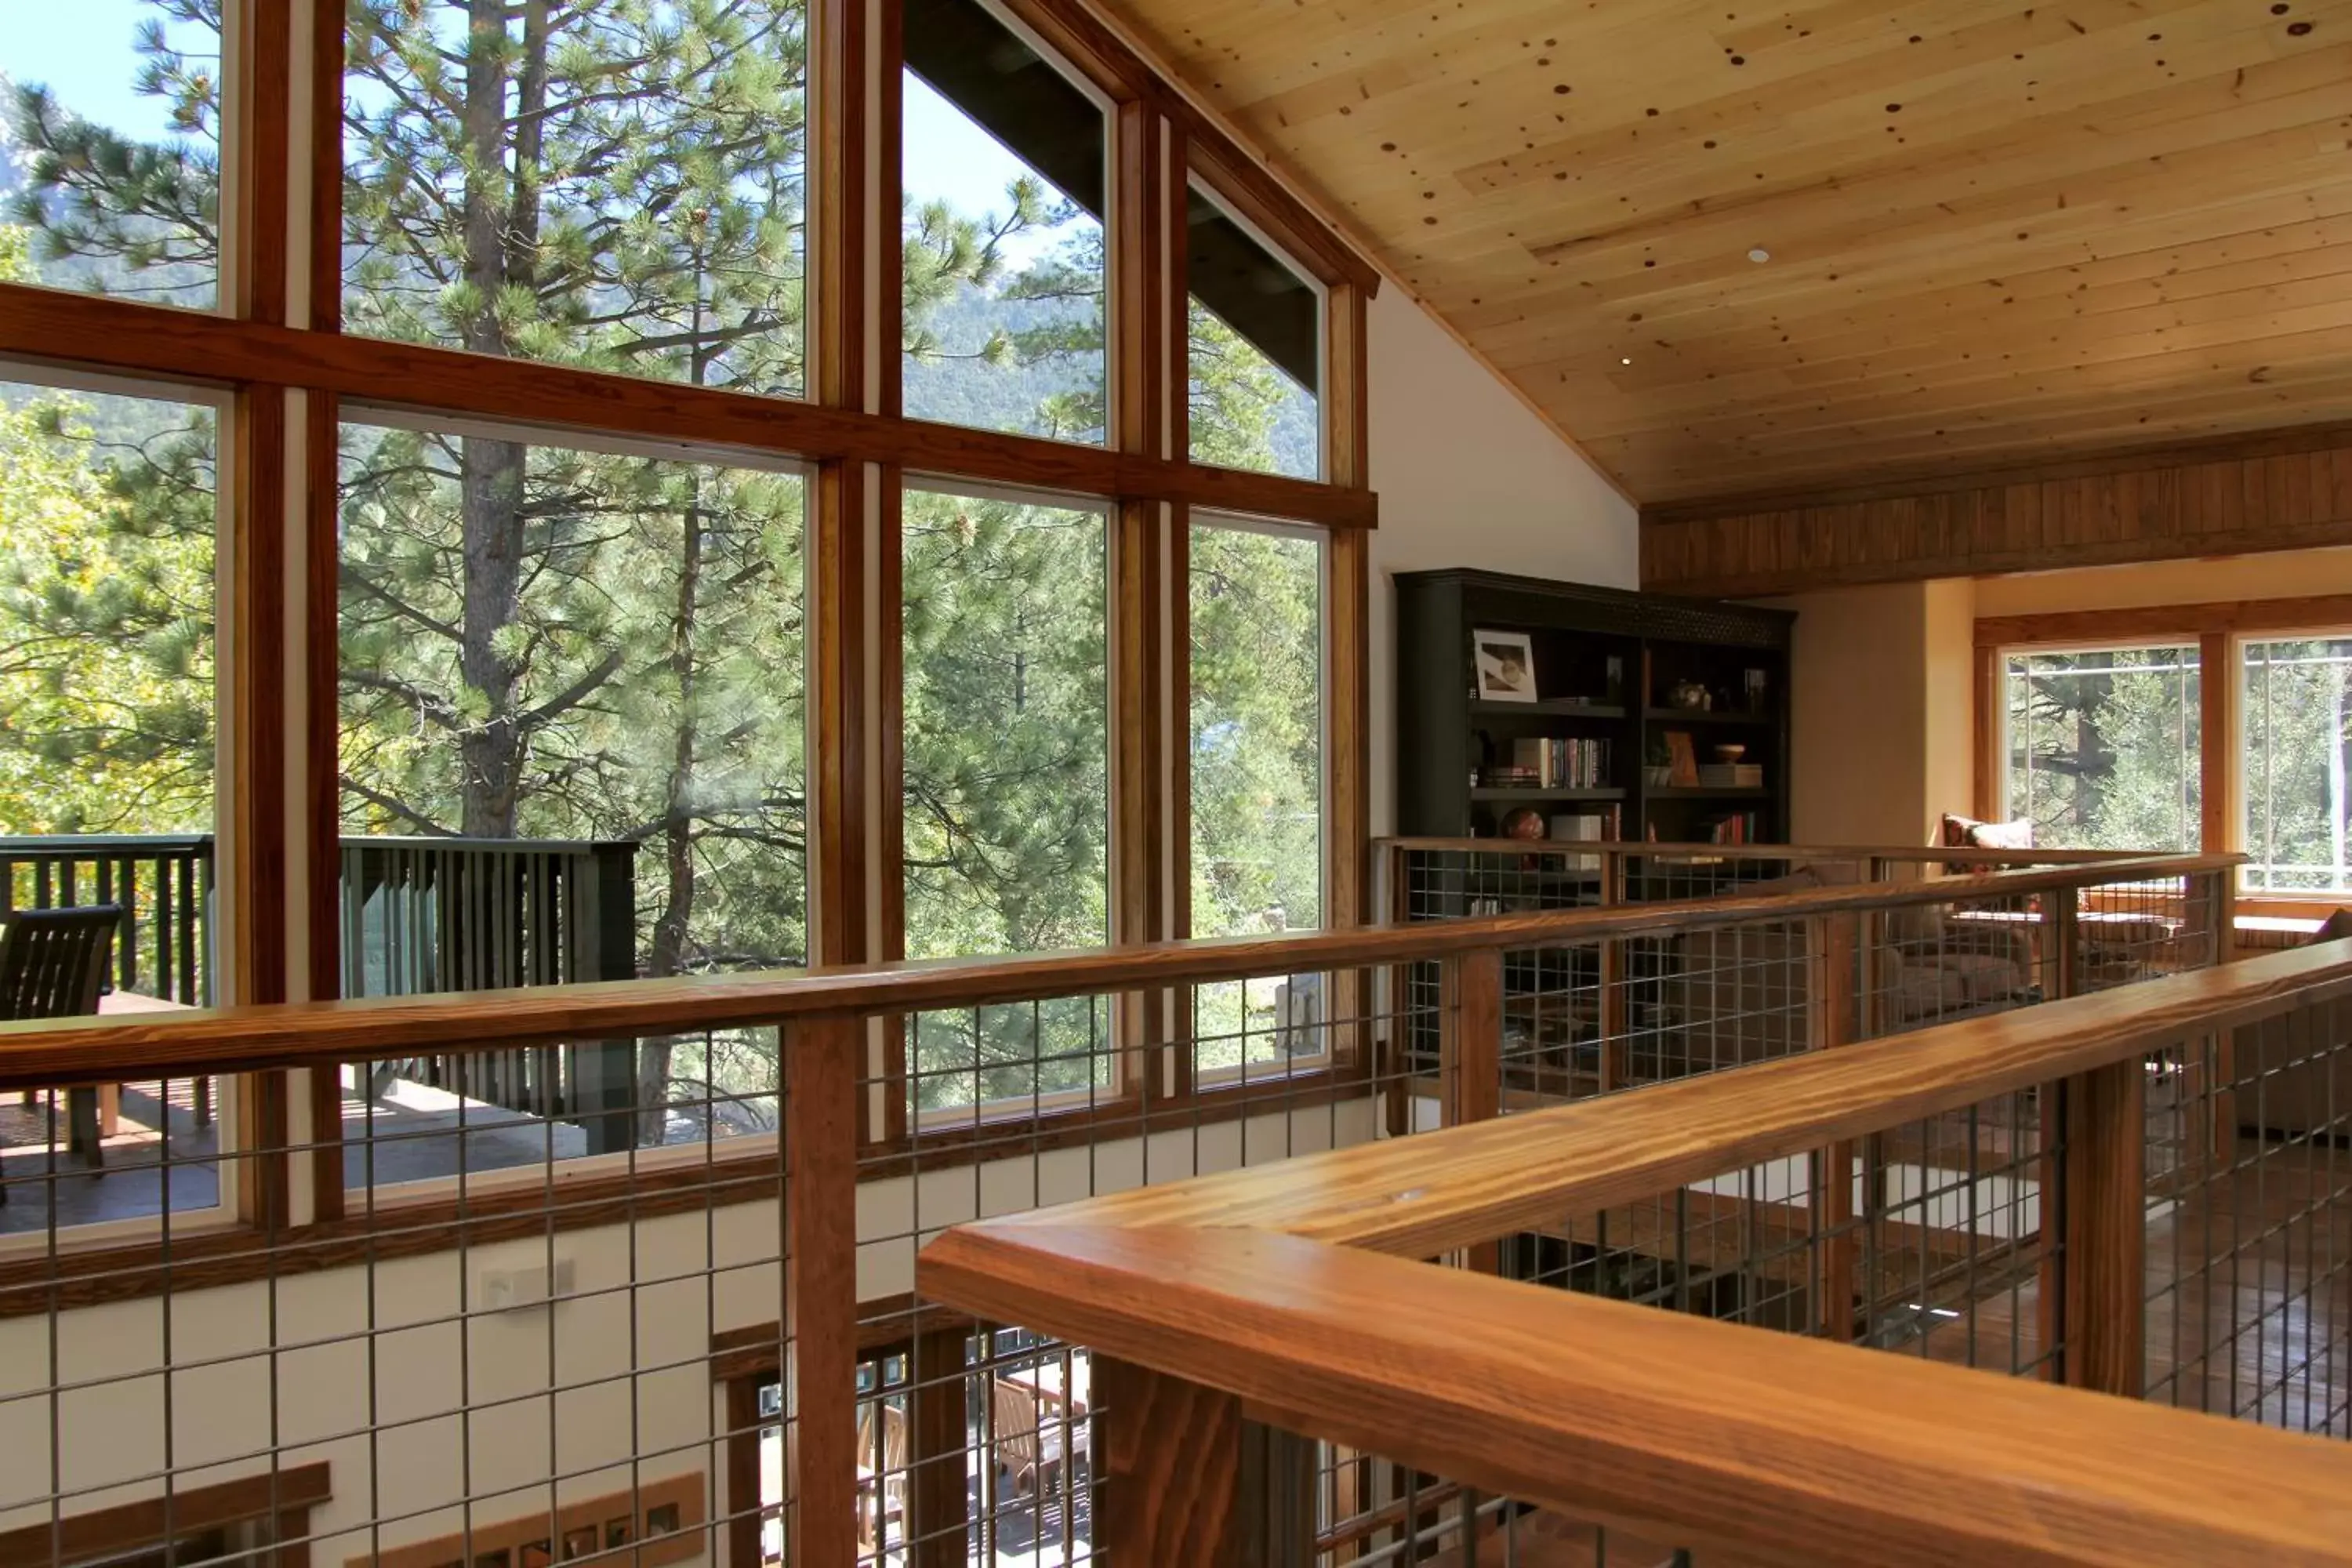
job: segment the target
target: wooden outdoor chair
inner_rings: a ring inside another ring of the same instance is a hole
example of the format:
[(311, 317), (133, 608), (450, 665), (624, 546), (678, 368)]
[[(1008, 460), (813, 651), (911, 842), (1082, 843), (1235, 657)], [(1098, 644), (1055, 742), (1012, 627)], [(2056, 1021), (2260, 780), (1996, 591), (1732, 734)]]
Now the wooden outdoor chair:
[(889, 1525), (898, 1523), (903, 1533), (906, 1515), (908, 1459), (908, 1436), (906, 1414), (901, 1408), (887, 1404), (878, 1407), (881, 1419), (880, 1445), (877, 1451), (875, 1430), (876, 1406), (868, 1403), (860, 1406), (857, 1436), (859, 1469), (859, 1537), (862, 1549), (878, 1551), (887, 1544)]
[[(78, 1017), (96, 1015), (107, 984), (114, 935), (125, 914), (119, 904), (64, 909), (18, 910), (0, 913), (0, 1021)], [(87, 1085), (68, 1089), (69, 1149), (83, 1155), (93, 1168), (102, 1168), (98, 1086)], [(5, 1202), (6, 1188), (0, 1184), (0, 1202)]]

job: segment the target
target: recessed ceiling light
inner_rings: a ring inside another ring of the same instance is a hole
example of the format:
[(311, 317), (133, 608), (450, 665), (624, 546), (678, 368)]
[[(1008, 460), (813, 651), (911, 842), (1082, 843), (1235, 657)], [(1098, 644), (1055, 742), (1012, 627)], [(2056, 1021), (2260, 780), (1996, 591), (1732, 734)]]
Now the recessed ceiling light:
[(1747, 254), (1748, 259), (1755, 263), (1763, 263), (1770, 260), (1770, 253), (1763, 247), (1758, 247), (1749, 249)]
[(1630, 357), (1622, 357), (1621, 360), (1621, 364), (1625, 365), (1629, 365), (1633, 363)]

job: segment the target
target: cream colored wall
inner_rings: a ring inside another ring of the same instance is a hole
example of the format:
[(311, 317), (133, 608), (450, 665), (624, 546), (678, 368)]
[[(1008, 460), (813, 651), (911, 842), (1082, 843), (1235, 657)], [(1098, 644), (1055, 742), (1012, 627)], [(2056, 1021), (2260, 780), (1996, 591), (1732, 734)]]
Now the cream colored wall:
[(1381, 521), (1372, 546), (1370, 804), (1374, 833), (1391, 832), (1394, 821), (1395, 661), (1391, 573), (1463, 566), (1630, 588), (1638, 586), (1637, 514), (1632, 504), (1398, 288), (1383, 288), (1370, 306), (1370, 480), (1381, 498)]
[(1976, 773), (1974, 624), (1977, 618), (2352, 593), (2352, 547), (1835, 590), (1775, 601), (1799, 612), (1795, 661), (1794, 837), (1803, 841), (1851, 841), (1863, 833), (1900, 835), (1893, 842), (1918, 842), (1944, 810), (1973, 813)]
[(1946, 811), (1972, 816), (1975, 795), (1975, 669), (1973, 628), (1979, 584), (1965, 578), (1924, 584), (1922, 706), (1926, 716), (1922, 771), (1923, 795), (1917, 805), (1920, 831), (1932, 837)]
[(1923, 841), (1928, 754), (1924, 706), (1928, 677), (1926, 637), (1930, 611), (1926, 585), (1914, 584), (1817, 593), (1772, 601), (1798, 614), (1792, 650), (1791, 837), (1798, 842), (1912, 844)]
[(2352, 592), (2352, 547), (2006, 575), (1979, 580), (1975, 584), (1976, 614), (1981, 617), (2252, 599), (2288, 598)]

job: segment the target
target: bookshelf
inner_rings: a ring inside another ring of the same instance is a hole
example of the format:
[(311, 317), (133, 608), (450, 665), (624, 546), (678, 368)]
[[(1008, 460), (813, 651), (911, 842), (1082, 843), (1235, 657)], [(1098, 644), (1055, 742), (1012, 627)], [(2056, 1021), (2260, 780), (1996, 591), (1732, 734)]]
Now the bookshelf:
[[(1790, 649), (1795, 616), (1790, 613), (1465, 569), (1397, 574), (1398, 832), (1415, 837), (1496, 837), (1513, 813), (1532, 808), (1547, 817), (1615, 817), (1623, 839), (1786, 841), (1789, 832)], [(1475, 631), (1523, 635), (1532, 656), (1535, 701), (1496, 700), (1477, 695)], [(1539, 742), (1584, 743), (1606, 760), (1567, 784), (1507, 771)], [(1737, 764), (1717, 761), (1719, 746), (1742, 747)], [(1709, 707), (1684, 706), (1703, 691)]]

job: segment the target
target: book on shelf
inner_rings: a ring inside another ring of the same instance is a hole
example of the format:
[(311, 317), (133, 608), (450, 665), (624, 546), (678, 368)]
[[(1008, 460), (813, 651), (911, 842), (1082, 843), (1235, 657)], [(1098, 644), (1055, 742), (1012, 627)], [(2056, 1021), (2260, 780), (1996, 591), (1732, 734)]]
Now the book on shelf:
[[(1551, 816), (1548, 826), (1549, 837), (1556, 841), (1580, 842), (1613, 842), (1619, 838), (1622, 829), (1622, 808), (1613, 805), (1603, 811), (1585, 813), (1563, 813)], [(1598, 855), (1577, 855), (1567, 858), (1566, 864), (1576, 869), (1598, 869), (1601, 860)]]
[(1760, 814), (1748, 811), (1730, 814), (1710, 824), (1708, 842), (1726, 845), (1741, 845), (1760, 842)]
[(1761, 763), (1699, 763), (1696, 768), (1697, 784), (1702, 787), (1717, 788), (1761, 788), (1764, 783), (1764, 771)]
[(1531, 775), (1538, 787), (1588, 789), (1606, 788), (1612, 769), (1612, 742), (1600, 739), (1559, 737), (1524, 737), (1513, 741), (1510, 771)]

